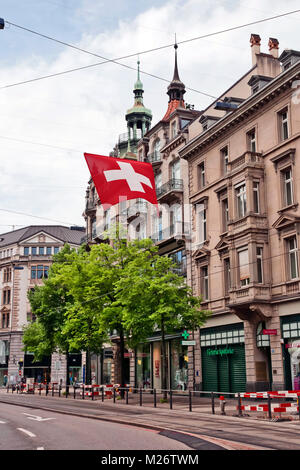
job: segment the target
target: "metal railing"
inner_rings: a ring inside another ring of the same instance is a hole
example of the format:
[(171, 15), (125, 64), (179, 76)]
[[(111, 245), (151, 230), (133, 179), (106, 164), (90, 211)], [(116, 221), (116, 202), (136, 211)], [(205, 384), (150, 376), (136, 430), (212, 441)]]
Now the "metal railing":
[(168, 193), (174, 191), (178, 191), (182, 192), (183, 190), (183, 180), (181, 179), (176, 179), (172, 178), (170, 180), (158, 187), (156, 189), (157, 198), (159, 198)]
[[(284, 404), (279, 400), (283, 399), (280, 395), (276, 397), (270, 392), (265, 392), (261, 394), (252, 394), (227, 392), (207, 391), (165, 389), (131, 387), (130, 385), (125, 387), (120, 387), (116, 385), (108, 389), (106, 385), (86, 385), (82, 384), (74, 385), (63, 385), (56, 383), (43, 384), (39, 383), (32, 384), (11, 384), (7, 386), (7, 394), (11, 389), (11, 393), (24, 394), (36, 394), (47, 397), (54, 396), (84, 400), (88, 399), (101, 401), (110, 400), (114, 403), (121, 403), (125, 405), (145, 406), (157, 408), (160, 405), (167, 407), (171, 410), (176, 409), (201, 412), (201, 405), (206, 414), (210, 409), (211, 414), (226, 415), (226, 404), (230, 404), (234, 409), (234, 413), (230, 416), (239, 417), (246, 417), (250, 415), (242, 412), (247, 411), (253, 411), (257, 410), (263, 412), (266, 419), (276, 421), (281, 420), (281, 414), (284, 409), (288, 412), (290, 408), (300, 421), (300, 391), (296, 392), (297, 398), (297, 404), (289, 403)], [(261, 403), (255, 406), (253, 404), (242, 404), (242, 399), (246, 395), (253, 395), (247, 398), (247, 402), (259, 399)]]

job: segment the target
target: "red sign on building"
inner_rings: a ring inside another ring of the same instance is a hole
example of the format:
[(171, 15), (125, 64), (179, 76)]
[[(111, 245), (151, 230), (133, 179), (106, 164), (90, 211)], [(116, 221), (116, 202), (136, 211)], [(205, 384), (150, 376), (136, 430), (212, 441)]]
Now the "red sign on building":
[(263, 335), (277, 335), (277, 329), (263, 329), (262, 332)]

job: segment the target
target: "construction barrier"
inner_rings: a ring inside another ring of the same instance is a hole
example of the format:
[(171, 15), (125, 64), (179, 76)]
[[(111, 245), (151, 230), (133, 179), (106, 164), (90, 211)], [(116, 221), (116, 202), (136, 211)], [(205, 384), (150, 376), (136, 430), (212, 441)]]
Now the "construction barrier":
[(276, 398), (283, 398), (281, 397), (290, 398), (296, 398), (300, 397), (300, 391), (293, 390), (291, 391), (276, 391), (256, 392), (235, 394), (235, 397), (241, 396), (239, 397), (244, 398), (269, 398), (267, 397)]

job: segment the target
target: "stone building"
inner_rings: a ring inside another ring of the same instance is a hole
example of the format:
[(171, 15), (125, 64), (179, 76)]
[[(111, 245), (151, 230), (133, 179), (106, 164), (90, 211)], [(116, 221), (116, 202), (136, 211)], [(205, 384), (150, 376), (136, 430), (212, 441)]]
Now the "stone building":
[[(46, 357), (39, 363), (33, 363), (33, 355), (23, 350), (22, 335), (23, 327), (33, 319), (27, 295), (28, 291), (43, 283), (44, 279), (48, 277), (48, 272), (52, 262), (52, 256), (56, 253), (67, 243), (73, 248), (79, 247), (84, 233), (80, 227), (73, 227), (69, 228), (62, 226), (44, 225), (26, 227), (6, 233), (0, 235), (0, 315), (0, 386), (3, 385), (4, 376), (8, 377), (10, 383), (15, 383), (20, 375), (36, 379), (57, 381), (59, 378), (66, 379), (66, 357), (55, 354), (50, 357)], [(72, 373), (72, 366), (78, 373), (81, 368), (81, 355), (70, 355), (68, 364)]]
[(279, 56), (277, 39), (270, 37), (268, 54), (260, 51), (261, 38), (253, 33), (250, 40), (252, 52), (252, 67), (235, 83), (203, 112), (200, 119), (194, 120), (189, 127), (189, 141), (179, 154), (188, 163), (190, 191), (189, 199), (192, 211), (192, 231), (194, 235), (192, 258), (192, 282), (194, 293), (202, 294), (204, 307), (212, 311), (212, 315), (198, 335), (196, 351), (196, 384), (199, 389), (225, 392), (299, 388), (300, 337), (299, 230), (300, 215), (298, 182), (300, 178), (300, 101), (299, 97), (300, 55), (298, 51), (286, 50)]

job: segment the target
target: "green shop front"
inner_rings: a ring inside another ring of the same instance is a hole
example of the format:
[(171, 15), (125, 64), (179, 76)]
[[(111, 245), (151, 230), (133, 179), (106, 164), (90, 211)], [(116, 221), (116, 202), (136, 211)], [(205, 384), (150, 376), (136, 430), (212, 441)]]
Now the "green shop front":
[(300, 313), (295, 315), (292, 315), (281, 317), (281, 327), (283, 343), (282, 345), (284, 366), (285, 386), (286, 390), (300, 390)]
[[(135, 386), (139, 388), (154, 388), (158, 390), (162, 388), (162, 367), (163, 359), (161, 338), (159, 336), (149, 339), (149, 341), (138, 346), (135, 352)], [(166, 366), (167, 388), (174, 390), (186, 390), (188, 382), (188, 347), (182, 344), (182, 339), (181, 334), (174, 336), (167, 335), (165, 340), (166, 344)]]
[(218, 327), (200, 329), (201, 358), (202, 364), (202, 391), (230, 393), (242, 392), (246, 390), (246, 371), (244, 330), (243, 323)]

